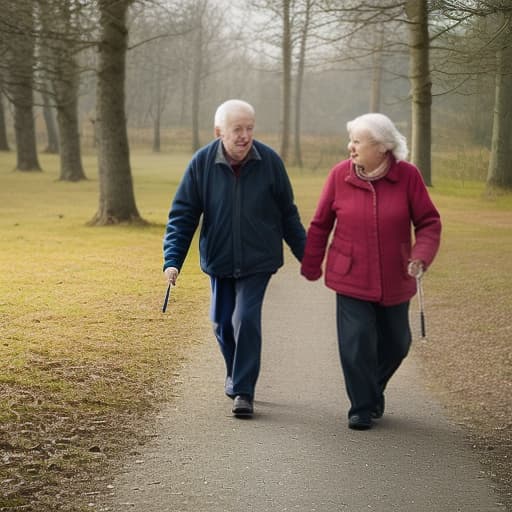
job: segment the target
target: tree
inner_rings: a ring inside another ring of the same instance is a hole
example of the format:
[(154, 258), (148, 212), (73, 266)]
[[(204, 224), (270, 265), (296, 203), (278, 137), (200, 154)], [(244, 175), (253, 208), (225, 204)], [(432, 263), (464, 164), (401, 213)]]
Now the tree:
[(496, 65), (495, 102), (493, 117), (493, 124), (491, 150), (487, 179), (487, 186), (492, 187), (512, 188), (512, 172), (511, 168), (512, 156), (512, 25), (510, 15), (507, 20), (502, 12), (498, 17), (501, 28), (497, 42)]
[[(82, 5), (76, 0), (39, 0), (39, 19), (41, 27), (40, 36), (40, 60), (45, 70), (44, 75), (49, 77), (52, 85), (53, 97), (57, 112), (57, 121), (60, 138), (60, 180), (74, 182), (86, 179), (82, 163), (79, 129), (78, 102), (80, 79), (80, 70), (77, 60), (77, 55), (82, 47), (80, 30), (87, 32), (85, 25), (80, 27)], [(48, 104), (48, 88), (44, 88), (48, 80), (43, 80), (43, 97)]]
[[(456, 48), (468, 61), (480, 63), (492, 63), (493, 66), (478, 70), (486, 73), (493, 72), (495, 76), (495, 95), (492, 119), (492, 128), (491, 151), (487, 174), (487, 183), (489, 190), (495, 187), (512, 188), (512, 167), (509, 163), (512, 159), (512, 4), (507, 0), (468, 0), (463, 2), (459, 0), (442, 0), (441, 9), (445, 16), (460, 21), (478, 19), (489, 23), (473, 23), (471, 27), (474, 33), (472, 38), (463, 38), (462, 48)], [(469, 70), (476, 73), (474, 69), (468, 66)]]
[(299, 52), (297, 70), (295, 94), (295, 108), (294, 143), (294, 156), (295, 164), (302, 168), (303, 165), (301, 147), (301, 119), (302, 97), (306, 58), (307, 45), (310, 27), (311, 23), (312, 11), (315, 1), (313, 0), (305, 0), (303, 15), (303, 22), (300, 35)]
[(14, 124), (16, 139), (16, 148), (17, 158), (16, 169), (22, 171), (41, 171), (37, 153), (34, 116), (33, 111), (33, 77), (35, 40), (34, 35), (34, 15), (32, 3), (24, 3), (18, 4), (8, 3), (3, 6), (4, 14), (13, 26), (8, 36), (3, 38), (3, 43), (6, 47), (6, 54), (7, 74), (5, 83), (10, 99), (14, 106)]
[(0, 151), (9, 151), (9, 146), (7, 137), (7, 133), (5, 117), (4, 108), (3, 95), (0, 89)]
[(280, 56), (281, 90), (281, 104), (280, 155), (286, 161), (289, 153), (291, 129), (292, 95), (292, 83), (293, 47), (294, 43), (293, 34), (293, 11), (296, 0), (267, 0), (261, 1), (251, 0), (250, 3), (257, 12), (263, 13), (266, 18), (257, 29), (257, 36), (264, 46), (268, 45), (272, 47), (272, 51), (278, 51)]
[(281, 121), (282, 125), (281, 140), (281, 148), (280, 153), (282, 158), (286, 161), (288, 157), (289, 142), (290, 138), (291, 116), (292, 80), (292, 56), (293, 44), (292, 39), (291, 2), (294, 0), (282, 0), (281, 13), (282, 25), (283, 29), (282, 34), (281, 48), (282, 60), (282, 108)]
[(55, 154), (59, 154), (59, 142), (57, 130), (54, 119), (53, 110), (48, 93), (44, 91), (41, 94), (43, 101), (43, 115), (47, 131), (48, 138), (47, 145), (45, 149), (45, 153)]
[(411, 86), (412, 116), (411, 129), (411, 160), (421, 170), (426, 186), (432, 186), (431, 171), (431, 126), (432, 84), (430, 76), (429, 56), (430, 46), (428, 23), (428, 11), (427, 0), (407, 0), (405, 8), (409, 23), (409, 36), (410, 68), (409, 75)]
[(115, 2), (108, 0), (98, 0), (100, 36), (98, 52), (96, 123), (100, 193), (98, 210), (90, 222), (93, 225), (117, 224), (123, 222), (145, 224), (136, 207), (131, 170), (125, 110), (125, 80), (128, 31), (126, 22), (127, 12), (132, 0), (119, 0)]

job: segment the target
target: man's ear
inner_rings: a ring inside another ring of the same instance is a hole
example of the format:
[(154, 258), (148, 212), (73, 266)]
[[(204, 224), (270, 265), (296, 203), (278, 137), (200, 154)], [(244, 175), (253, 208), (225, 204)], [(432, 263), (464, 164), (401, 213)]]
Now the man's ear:
[(214, 129), (215, 138), (216, 137), (220, 137), (221, 135), (221, 131), (220, 127), (216, 126)]

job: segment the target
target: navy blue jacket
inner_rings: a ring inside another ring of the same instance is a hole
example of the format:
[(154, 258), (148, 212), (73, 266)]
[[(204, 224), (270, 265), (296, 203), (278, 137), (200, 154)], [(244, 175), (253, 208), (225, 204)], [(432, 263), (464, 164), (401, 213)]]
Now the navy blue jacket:
[(292, 188), (282, 160), (273, 149), (255, 140), (248, 158), (237, 177), (223, 155), (220, 139), (216, 139), (196, 153), (189, 164), (178, 188), (170, 211), (164, 239), (164, 269), (172, 266), (181, 269), (202, 214), (202, 222), (199, 244), (201, 268), (207, 274), (218, 277), (241, 277), (259, 272), (274, 273), (283, 263), (283, 238), (290, 247), (296, 258), (301, 261), (303, 255), (306, 236), (293, 196)]

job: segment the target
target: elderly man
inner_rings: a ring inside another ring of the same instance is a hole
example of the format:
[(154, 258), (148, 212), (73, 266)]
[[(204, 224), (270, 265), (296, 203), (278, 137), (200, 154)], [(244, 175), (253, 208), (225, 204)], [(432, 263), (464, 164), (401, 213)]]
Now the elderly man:
[(219, 106), (215, 115), (215, 140), (199, 150), (193, 157), (177, 190), (169, 215), (164, 241), (164, 272), (170, 284), (175, 284), (201, 216), (202, 220), (199, 244), (201, 269), (211, 278), (211, 318), (214, 325), (214, 331), (226, 364), (225, 394), (234, 399), (232, 411), (235, 416), (252, 416), (256, 382), (260, 369), (261, 347), (261, 313), (264, 294), (272, 274), (283, 265), (283, 238), (298, 260), (302, 259), (305, 242), (305, 233), (293, 196), (292, 188), (282, 160), (271, 148), (254, 139), (255, 114), (252, 105), (240, 100), (229, 100)]

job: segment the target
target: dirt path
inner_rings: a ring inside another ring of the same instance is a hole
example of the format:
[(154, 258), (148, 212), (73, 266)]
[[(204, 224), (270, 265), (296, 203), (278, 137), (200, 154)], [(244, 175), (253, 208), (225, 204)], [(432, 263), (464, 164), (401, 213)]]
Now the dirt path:
[(346, 402), (336, 345), (333, 295), (319, 283), (312, 284), (299, 279), (295, 265), (291, 264), (274, 276), (268, 291), (264, 312), (264, 358), (255, 405), (256, 414), (252, 420), (236, 420), (230, 414), (231, 401), (223, 395), (223, 365), (213, 338), (195, 348), (191, 362), (183, 372), (180, 396), (159, 414), (155, 440), (129, 457), (121, 473), (110, 482), (113, 495), (111, 502), (97, 503), (95, 510), (150, 512), (240, 512), (244, 511), (359, 512), (366, 510), (385, 512), (504, 512), (490, 482), (484, 477), (475, 455), (464, 442), (463, 434), (445, 418), (441, 408), (424, 390), (412, 355), (399, 371), (388, 390), (386, 415), (374, 430), (362, 432), (350, 431), (346, 425)]

